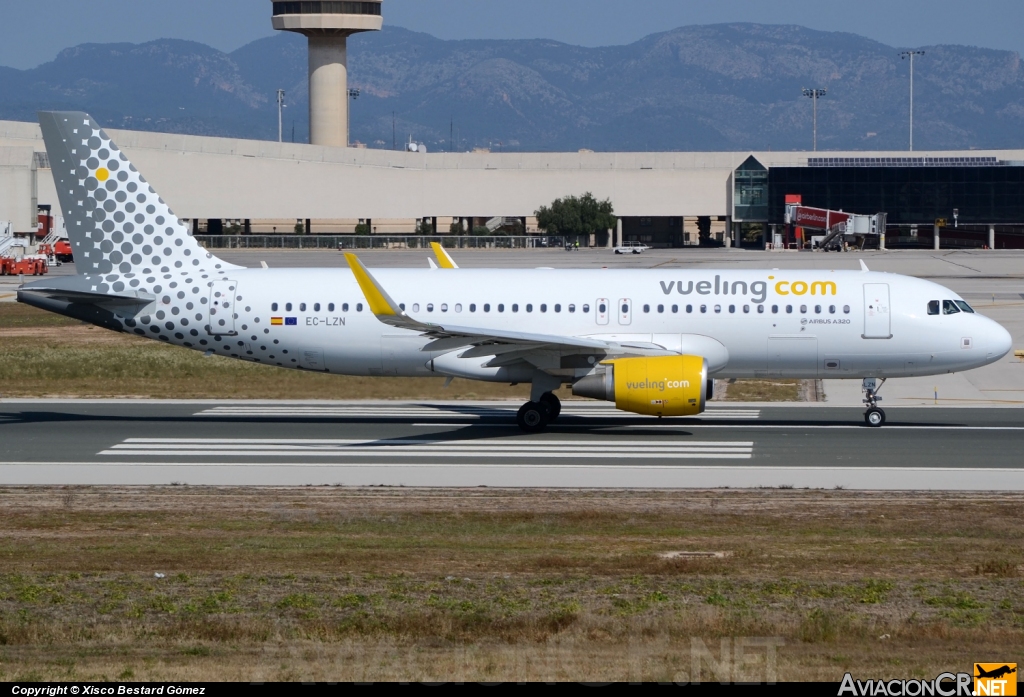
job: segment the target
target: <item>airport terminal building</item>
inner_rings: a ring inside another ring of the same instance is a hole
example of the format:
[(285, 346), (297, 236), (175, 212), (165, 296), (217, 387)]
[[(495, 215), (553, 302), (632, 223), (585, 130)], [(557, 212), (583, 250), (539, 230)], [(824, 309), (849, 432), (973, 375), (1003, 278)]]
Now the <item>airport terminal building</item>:
[[(351, 234), (361, 222), (377, 235), (405, 235), (428, 228), (447, 235), (453, 228), (468, 233), (486, 221), (517, 222), (527, 234), (537, 231), (534, 211), (556, 198), (586, 192), (611, 200), (622, 221), (622, 238), (659, 247), (688, 247), (704, 242), (760, 248), (785, 232), (785, 197), (799, 195), (804, 205), (869, 215), (880, 212), (888, 214), (887, 247), (932, 247), (937, 221), (946, 221), (939, 230), (942, 248), (1024, 247), (1024, 150), (949, 152), (830, 152), (490, 153), (423, 153), (112, 130), (108, 132), (179, 215), (199, 234), (262, 234), (275, 233)], [(0, 121), (0, 221), (11, 221), (17, 233), (35, 228), (38, 205), (50, 205), (55, 215), (61, 214), (38, 124)], [(605, 233), (590, 242), (603, 247), (613, 240)]]
[[(356, 2), (266, 2), (274, 29), (302, 34), (308, 41), (311, 145), (112, 130), (107, 131), (195, 234), (346, 234), (409, 235), (415, 232), (469, 234), (485, 230), (517, 234), (538, 233), (534, 212), (557, 198), (589, 192), (599, 199), (610, 199), (621, 224), (618, 231), (595, 234), (583, 242), (598, 246), (634, 241), (659, 248), (722, 244), (757, 248), (809, 238), (786, 226), (785, 202), (798, 198), (803, 205), (865, 215), (887, 213), (887, 247), (969, 247), (1024, 248), (1024, 150), (948, 152), (709, 152), (429, 153), (349, 147), (347, 40), (353, 35), (382, 29), (383, 0)], [(61, 214), (38, 124), (0, 121), (0, 226), (9, 221), (17, 233), (35, 229), (38, 205)]]

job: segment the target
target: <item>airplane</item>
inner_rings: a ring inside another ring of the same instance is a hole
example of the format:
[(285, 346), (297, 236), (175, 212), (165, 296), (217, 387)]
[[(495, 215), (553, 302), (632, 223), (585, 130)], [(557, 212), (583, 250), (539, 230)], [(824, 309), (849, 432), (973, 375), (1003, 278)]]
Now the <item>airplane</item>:
[(553, 391), (570, 384), (573, 395), (611, 402), (620, 410), (654, 417), (696, 416), (705, 410), (716, 378), (861, 378), (867, 426), (878, 427), (886, 423), (878, 392), (886, 379), (964, 371), (996, 362), (1011, 349), (1011, 336), (1001, 325), (977, 313), (957, 294), (928, 280), (871, 271), (861, 262), (861, 271), (613, 269), (464, 269), (437, 247), (438, 263), (422, 269), (367, 269), (355, 254), (345, 254), (349, 269), (245, 268), (223, 261), (199, 245), (186, 227), (92, 118), (81, 112), (40, 112), (40, 123), (79, 275), (49, 278), (20, 286), (18, 301), (107, 328), (194, 350), (282, 368), (352, 375), (460, 378), (531, 386), (530, 400), (516, 413), (519, 426), (528, 433), (543, 430), (558, 417), (562, 406)]
[(990, 671), (986, 671), (976, 664), (977, 675), (973, 676), (976, 678), (989, 678), (998, 679), (1002, 677), (1016, 672), (1016, 667), (1011, 668), (1009, 665), (1003, 665)]

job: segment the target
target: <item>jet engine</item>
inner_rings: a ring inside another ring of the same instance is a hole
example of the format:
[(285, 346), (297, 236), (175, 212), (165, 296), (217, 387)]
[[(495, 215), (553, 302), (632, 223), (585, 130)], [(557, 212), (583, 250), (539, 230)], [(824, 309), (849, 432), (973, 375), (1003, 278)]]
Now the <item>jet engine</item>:
[(707, 401), (712, 395), (712, 381), (708, 378), (708, 362), (701, 356), (674, 356), (640, 357), (617, 359), (602, 362), (597, 371), (577, 381), (572, 388), (573, 395), (614, 402), (618, 409), (639, 414), (658, 416), (689, 416), (703, 413)]

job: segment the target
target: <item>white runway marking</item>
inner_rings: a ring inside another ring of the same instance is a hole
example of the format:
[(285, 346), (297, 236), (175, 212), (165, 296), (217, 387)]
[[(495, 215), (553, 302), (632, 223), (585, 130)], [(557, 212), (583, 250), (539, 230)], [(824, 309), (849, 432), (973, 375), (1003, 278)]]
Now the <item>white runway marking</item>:
[(98, 453), (103, 456), (204, 457), (245, 457), (292, 458), (296, 457), (339, 458), (481, 458), (552, 459), (626, 459), (630, 460), (723, 459), (751, 459), (754, 442), (666, 441), (560, 441), (550, 440), (506, 441), (491, 439), (475, 441), (450, 441), (415, 439), (374, 440), (336, 439), (249, 439), (131, 438)]
[[(499, 407), (464, 407), (417, 405), (333, 405), (327, 406), (305, 405), (243, 405), (239, 404), (213, 407), (197, 412), (195, 416), (230, 417), (288, 418), (301, 417), (330, 418), (413, 418), (442, 417), (446, 419), (459, 418), (470, 420), (485, 418), (513, 418), (519, 406)], [(605, 405), (578, 405), (565, 402), (562, 409), (562, 415), (596, 418), (637, 418), (635, 414), (626, 413)], [(704, 419), (754, 420), (760, 419), (760, 408), (712, 408), (693, 418)]]

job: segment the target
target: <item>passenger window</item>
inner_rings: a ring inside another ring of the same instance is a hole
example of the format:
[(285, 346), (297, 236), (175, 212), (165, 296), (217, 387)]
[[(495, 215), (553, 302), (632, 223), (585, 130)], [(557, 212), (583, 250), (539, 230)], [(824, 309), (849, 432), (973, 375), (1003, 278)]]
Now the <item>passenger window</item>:
[(540, 307), (540, 312), (545, 313), (547, 312), (547, 305), (545, 304), (541, 304)]
[(569, 306), (568, 304), (568, 312), (571, 313), (575, 313), (575, 306), (574, 304), (570, 304)]
[(831, 314), (835, 314), (836, 312), (836, 306), (832, 305), (830, 305), (829, 308), (829, 313)]
[(707, 311), (707, 306), (705, 305), (701, 305), (700, 308), (700, 312), (702, 313), (706, 313)]
[(497, 311), (500, 313), (504, 312), (505, 307), (504, 304), (498, 304), (497, 307)]
[(774, 314), (778, 314), (779, 310), (779, 306), (777, 305), (773, 305), (772, 308), (772, 313)]
[(673, 314), (678, 313), (679, 309), (679, 306), (677, 305), (672, 305), (672, 306), (671, 310)]
[(348, 312), (349, 310), (349, 304), (347, 303), (343, 303), (342, 306), (342, 311), (344, 312)]
[(559, 304), (555, 304), (554, 307), (554, 312), (559, 313), (561, 312), (561, 305)]
[(431, 303), (427, 303), (426, 308), (427, 312), (433, 312), (435, 306)]
[(657, 307), (658, 313), (664, 313), (665, 309), (665, 306), (660, 304)]
[(939, 315), (941, 303), (938, 300), (928, 301), (927, 308), (927, 315)]
[(757, 308), (757, 312), (762, 315), (765, 311), (765, 309), (764, 305), (758, 305)]
[(745, 314), (749, 314), (750, 310), (750, 306), (748, 305), (744, 305), (743, 308), (743, 313)]
[(598, 307), (598, 311), (603, 314), (607, 311), (606, 305), (602, 302)]
[(448, 305), (445, 303), (444, 303), (440, 305), (440, 310), (443, 312), (447, 312), (448, 310)]
[(715, 305), (714, 308), (714, 312), (717, 313), (721, 313), (722, 309), (722, 306), (720, 305)]
[(949, 315), (959, 313), (960, 311), (955, 302), (950, 300), (943, 300), (943, 315)]
[(285, 306), (286, 311), (288, 311), (288, 312), (292, 311), (292, 303), (287, 303)]
[(476, 305), (474, 304), (470, 304), (469, 306), (469, 310), (471, 313), (475, 313), (476, 311)]
[[(328, 311), (330, 312), (334, 312), (335, 310), (335, 305), (334, 303), (330, 303), (329, 305), (328, 303)], [(400, 309), (404, 310), (404, 304)]]
[[(511, 309), (512, 313), (517, 313), (519, 308), (518, 304), (512, 304)], [(499, 305), (499, 309), (500, 311), (500, 307)]]
[(321, 308), (321, 306), (319, 303), (315, 303), (313, 308), (315, 312), (319, 312)]
[(412, 307), (413, 311), (414, 312), (418, 313), (420, 310), (420, 306), (418, 303), (414, 303)]
[[(649, 313), (650, 311), (650, 306), (649, 304), (645, 304), (644, 306), (643, 304), (643, 312), (645, 313)], [(623, 307), (626, 308), (626, 306)], [(626, 311), (628, 310), (623, 310)]]
[(786, 313), (789, 314), (793, 313), (793, 306), (791, 305), (787, 305), (786, 308)]
[(623, 314), (628, 314), (629, 312), (629, 305), (624, 303), (621, 308), (622, 315)]
[(581, 309), (582, 313), (587, 314), (589, 314), (590, 310), (590, 308), (589, 304), (584, 304)]
[(822, 310), (822, 306), (818, 305), (816, 305), (814, 309), (815, 313), (817, 314), (821, 314)]
[(686, 307), (686, 313), (692, 313), (693, 311), (693, 306), (688, 304)]
[(958, 307), (964, 312), (973, 314), (975, 312), (966, 302), (961, 300), (954, 301)]
[(844, 305), (843, 310), (844, 314), (850, 314), (851, 310), (850, 306), (848, 305)]
[(306, 303), (300, 303), (299, 307), (299, 311), (301, 312), (305, 312), (306, 310)]
[(279, 307), (278, 303), (272, 303), (271, 309), (275, 312), (278, 311), (278, 307)]
[(532, 312), (533, 310), (533, 305), (531, 304), (527, 304), (526, 307), (526, 312)]
[(489, 313), (491, 308), (490, 304), (484, 304), (483, 309), (483, 310), (485, 313)]
[(457, 303), (456, 305), (455, 303), (454, 309), (456, 313), (461, 313), (463, 308), (462, 309), (462, 305)]
[(730, 305), (729, 308), (729, 313), (735, 313), (736, 309), (736, 306), (734, 305)]
[(363, 311), (363, 307), (362, 303), (358, 303), (356, 306), (356, 310), (357, 312), (361, 312)]
[(808, 309), (806, 305), (801, 305), (800, 308), (800, 313), (802, 314), (806, 314)]
[(402, 311), (404, 311), (406, 310), (406, 306), (404, 303), (400, 303), (399, 306)]

